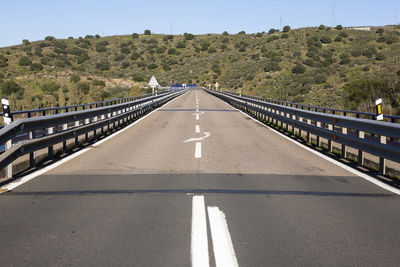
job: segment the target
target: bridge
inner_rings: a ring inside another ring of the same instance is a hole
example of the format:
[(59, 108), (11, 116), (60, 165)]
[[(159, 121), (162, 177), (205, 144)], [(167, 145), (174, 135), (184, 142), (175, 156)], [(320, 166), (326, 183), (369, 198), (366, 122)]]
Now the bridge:
[[(382, 174), (391, 166), (397, 167), (400, 155), (398, 143), (400, 132), (399, 123), (381, 122), (315, 111), (238, 95), (205, 90), (187, 90), (136, 99), (42, 117), (24, 118), (0, 129), (0, 142), (19, 137), (23, 138), (0, 156), (1, 167), (7, 169), (13, 163), (15, 172), (8, 172), (9, 179), (1, 186), (0, 203), (0, 253), (2, 266), (39, 265), (80, 265), (181, 266), (276, 266), (310, 265), (396, 266), (400, 260), (400, 205), (399, 190), (376, 176), (372, 176), (333, 156), (329, 151), (355, 152), (362, 164), (368, 157), (376, 158)], [(16, 162), (24, 158), (30, 167), (16, 174)], [(305, 142), (325, 143), (328, 151), (323, 153)], [(49, 158), (38, 165), (40, 152)]]

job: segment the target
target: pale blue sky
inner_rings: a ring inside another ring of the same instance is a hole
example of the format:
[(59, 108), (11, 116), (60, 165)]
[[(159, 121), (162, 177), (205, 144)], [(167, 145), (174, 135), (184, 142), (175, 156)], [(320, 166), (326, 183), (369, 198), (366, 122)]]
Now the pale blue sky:
[[(181, 34), (188, 32), (196, 34), (229, 32), (234, 33), (244, 30), (249, 33), (267, 31), (271, 28), (280, 28), (280, 17), (283, 25), (289, 25), (293, 28), (324, 25), (341, 24), (345, 26), (378, 25), (395, 24), (396, 20), (395, 10), (397, 10), (397, 24), (400, 20), (400, 0), (383, 0), (379, 1), (363, 0), (310, 0), (306, 1), (284, 0), (279, 1), (257, 0), (202, 0), (198, 1), (184, 0), (171, 0), (167, 1), (157, 0), (132, 1), (126, 0), (70, 0), (66, 1), (50, 0), (0, 0), (0, 47), (22, 43), (22, 39), (40, 40), (49, 35), (61, 38), (84, 36), (88, 34), (112, 35), (129, 34), (133, 32), (142, 33), (146, 28), (156, 33), (170, 34), (172, 25), (172, 34)], [(332, 19), (332, 9), (334, 5), (334, 19)]]

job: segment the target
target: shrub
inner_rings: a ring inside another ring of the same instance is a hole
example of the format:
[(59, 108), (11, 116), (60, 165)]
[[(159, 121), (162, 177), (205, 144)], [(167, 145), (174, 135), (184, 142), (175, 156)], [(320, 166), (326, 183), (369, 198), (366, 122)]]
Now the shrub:
[(370, 47), (366, 49), (363, 53), (363, 55), (367, 57), (368, 58), (372, 58), (377, 52), (375, 48), (376, 47)]
[(122, 61), (121, 67), (124, 69), (128, 68), (130, 66), (129, 62), (124, 61), (123, 63)]
[(283, 33), (281, 36), (281, 39), (289, 38), (289, 35), (287, 33)]
[(238, 34), (245, 35), (247, 33), (245, 31), (242, 31), (238, 32)]
[(378, 28), (376, 31), (376, 33), (381, 34), (385, 33), (384, 32), (384, 29), (382, 28)]
[(132, 51), (127, 47), (122, 47), (124, 48), (120, 48), (122, 49), (120, 50), (122, 54), (126, 54), (126, 55), (130, 53)]
[(317, 84), (321, 84), (326, 82), (328, 78), (327, 77), (327, 76), (323, 74), (319, 74), (315, 77), (315, 81)]
[(343, 26), (342, 25), (338, 25), (334, 28), (337, 30), (342, 30), (343, 28)]
[(92, 83), (94, 86), (100, 86), (105, 87), (105, 85), (106, 85), (104, 81), (100, 80), (94, 79)]
[(268, 33), (271, 34), (273, 34), (277, 31), (275, 29), (271, 28)]
[(289, 32), (291, 29), (291, 27), (287, 25), (285, 27), (284, 25), (283, 32)]
[(142, 56), (138, 53), (136, 52), (132, 54), (131, 59), (132, 60), (136, 60), (140, 58)]
[(193, 34), (189, 33), (184, 33), (184, 38), (187, 40), (193, 40), (195, 37)]
[(325, 26), (321, 24), (318, 28), (320, 30), (324, 30), (325, 28)]
[(256, 35), (256, 37), (262, 37), (262, 33), (258, 32)]
[(139, 38), (139, 34), (137, 33), (133, 33), (132, 36), (133, 39), (138, 39)]
[(148, 65), (147, 68), (150, 69), (154, 69), (158, 68), (158, 65), (154, 63), (152, 63)]
[(228, 35), (230, 34), (226, 31), (225, 31), (221, 34), (224, 35)]
[(96, 38), (92, 35), (87, 35), (86, 34), (85, 39), (93, 39)]
[(177, 54), (177, 50), (175, 48), (171, 48), (167, 50), (169, 51), (166, 53), (173, 55), (173, 54)]
[(36, 72), (36, 71), (40, 71), (44, 69), (43, 68), (42, 64), (38, 63), (34, 63), (30, 66), (30, 70)]
[(102, 53), (107, 51), (107, 47), (103, 45), (99, 44), (96, 44), (96, 50), (98, 53)]
[(293, 67), (291, 71), (293, 72), (291, 73), (298, 74), (303, 74), (306, 70), (306, 69), (302, 64), (298, 63), (297, 63), (295, 67)]
[(382, 61), (386, 59), (386, 56), (382, 53), (377, 53), (375, 59), (379, 61)]
[(217, 52), (216, 48), (214, 47), (209, 47), (208, 52), (209, 53), (213, 53)]
[(77, 84), (77, 89), (85, 94), (88, 94), (90, 89), (90, 83), (88, 82), (81, 82)]
[(124, 55), (120, 54), (118, 56), (117, 54), (114, 58), (114, 61), (120, 61), (124, 59), (126, 57)]
[(143, 82), (144, 80), (144, 79), (141, 75), (137, 74), (133, 74), (133, 78), (132, 76), (133, 81), (138, 82)]
[(99, 95), (102, 101), (103, 101), (108, 98), (112, 96), (112, 94), (110, 92), (103, 90), (99, 93), (101, 94)]
[(144, 33), (146, 35), (151, 35), (151, 31), (149, 30), (145, 30)]
[(30, 41), (26, 39), (23, 39), (22, 42), (24, 45), (29, 45), (30, 43)]
[(269, 61), (264, 68), (265, 73), (266, 72), (270, 72), (279, 71), (281, 70), (281, 68), (278, 62), (274, 61)]
[(360, 57), (362, 55), (362, 51), (358, 48), (357, 48), (355, 49), (351, 52), (351, 55), (354, 57)]
[(74, 83), (78, 83), (81, 79), (79, 75), (73, 74), (75, 75), (73, 75), (70, 77), (70, 81)]
[(329, 36), (324, 36), (320, 38), (320, 42), (324, 44), (328, 44), (333, 42), (332, 41)]
[(96, 69), (103, 71), (109, 70), (111, 66), (111, 65), (107, 60), (103, 60), (105, 61), (102, 61), (96, 64)]
[(20, 58), (18, 64), (20, 66), (29, 66), (33, 63), (32, 62), (29, 57), (25, 56), (24, 56)]
[(182, 49), (180, 48), (186, 48), (185, 42), (184, 44), (181, 40), (180, 43), (179, 41), (176, 45), (176, 48)]
[(56, 92), (60, 87), (61, 86), (54, 81), (45, 81), (40, 85), (40, 89), (45, 93), (49, 93)]
[(44, 40), (49, 41), (55, 41), (55, 37), (51, 36), (48, 36), (44, 38), (46, 39)]
[(21, 89), (22, 89), (16, 82), (12, 80), (7, 80), (9, 81), (4, 82), (1, 87), (2, 93), (2, 94), (6, 96), (10, 96), (12, 94), (17, 92)]
[(95, 37), (97, 39), (101, 38), (102, 37), (98, 34), (96, 34)]
[(343, 31), (339, 33), (339, 36), (343, 38), (347, 38), (349, 36), (348, 33), (347, 33), (344, 31)]
[(138, 62), (137, 65), (138, 68), (144, 68), (148, 65), (144, 62)]
[(341, 42), (343, 40), (342, 37), (338, 36), (333, 40), (336, 42)]
[(3, 55), (0, 55), (0, 67), (4, 67), (8, 66), (8, 58)]

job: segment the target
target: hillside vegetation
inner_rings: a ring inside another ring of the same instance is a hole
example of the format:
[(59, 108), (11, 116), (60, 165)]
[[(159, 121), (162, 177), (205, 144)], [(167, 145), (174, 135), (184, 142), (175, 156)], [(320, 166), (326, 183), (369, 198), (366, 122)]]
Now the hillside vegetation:
[(222, 89), (301, 103), (338, 108), (356, 109), (370, 112), (374, 110), (374, 100), (379, 97), (384, 97), (385, 113), (400, 114), (400, 29), (396, 27), (373, 28), (369, 31), (354, 30), (340, 27), (330, 28), (322, 25), (317, 28), (307, 28), (292, 30), (286, 26), (283, 32), (272, 29), (267, 33), (247, 34), (243, 32), (236, 34), (229, 33), (201, 35), (186, 34), (178, 36), (152, 34), (148, 30), (144, 34), (104, 37), (89, 35), (83, 38), (56, 39), (50, 36), (41, 41), (31, 42), (25, 39), (21, 45), (0, 48), (0, 82), (1, 96), (10, 98), (14, 110), (32, 108), (78, 104), (143, 93), (142, 88), (154, 73), (161, 85), (168, 85), (172, 83), (194, 83), (204, 86), (218, 81)]

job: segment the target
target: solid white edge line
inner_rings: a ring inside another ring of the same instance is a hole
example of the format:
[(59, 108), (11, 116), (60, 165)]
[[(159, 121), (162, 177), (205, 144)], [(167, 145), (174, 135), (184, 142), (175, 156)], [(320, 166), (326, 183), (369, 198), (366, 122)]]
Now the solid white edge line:
[(193, 196), (192, 203), (192, 211), (191, 248), (191, 261), (193, 267), (205, 267), (209, 266), (208, 240), (207, 231), (206, 210), (205, 212), (204, 196)]
[(350, 172), (376, 185), (382, 188), (395, 194), (400, 195), (400, 190), (380, 181), (376, 179), (351, 167), (346, 165), (319, 152), (304, 145), (297, 141), (290, 138), (276, 130), (268, 126), (256, 119), (250, 116), (244, 112), (232, 106), (225, 102), (226, 101), (220, 100), (228, 106), (233, 108), (237, 110), (251, 119), (260, 124), (269, 130), (275, 133), (297, 145), (324, 159)]
[(201, 148), (201, 142), (196, 142), (195, 147), (195, 158), (200, 158), (202, 157)]
[(237, 267), (238, 265), (237, 259), (234, 250), (225, 215), (218, 207), (207, 207), (208, 215), (211, 234), (216, 265), (218, 267)]
[(200, 126), (198, 125), (196, 125), (195, 129), (196, 133), (200, 133)]
[(148, 114), (137, 120), (128, 126), (95, 143), (89, 147), (85, 148), (50, 165), (44, 168), (27, 175), (7, 184), (0, 187), (0, 194), (14, 189), (19, 186), (57, 167), (67, 162), (72, 159), (77, 157), (90, 150), (94, 147), (98, 146), (103, 143), (121, 133), (127, 130), (139, 122), (158, 110), (171, 103), (180, 97), (185, 94), (183, 94), (166, 103), (162, 106), (154, 110)]

